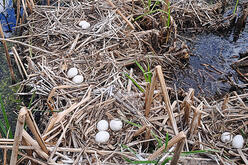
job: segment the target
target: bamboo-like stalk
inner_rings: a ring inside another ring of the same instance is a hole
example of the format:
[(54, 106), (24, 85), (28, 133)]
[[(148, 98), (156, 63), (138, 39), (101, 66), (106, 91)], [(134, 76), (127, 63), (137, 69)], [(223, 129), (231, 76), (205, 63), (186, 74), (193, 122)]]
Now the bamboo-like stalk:
[(47, 148), (43, 139), (42, 138), (38, 128), (35, 121), (34, 120), (32, 115), (30, 111), (26, 109), (27, 110), (27, 114), (26, 121), (29, 128), (35, 137), (38, 143), (42, 149), (47, 155), (49, 152)]
[[(15, 82), (15, 77), (13, 69), (11, 62), (11, 59), (9, 54), (8, 49), (6, 42), (7, 41), (2, 40), (2, 41), (4, 48), (7, 61), (11, 76), (13, 82)], [(1, 23), (0, 24), (0, 33), (2, 38), (4, 39), (5, 38), (4, 35)]]
[(183, 149), (185, 142), (186, 136), (184, 133), (184, 137), (178, 142), (174, 152), (174, 154), (170, 164), (173, 165), (177, 165), (178, 161), (180, 157), (180, 155)]
[(17, 161), (17, 160), (19, 145), (20, 144), (22, 140), (22, 136), (25, 120), (27, 112), (27, 110), (24, 106), (20, 111), (18, 116), (16, 128), (14, 142), (11, 156), (10, 165), (15, 165)]
[(178, 134), (178, 130), (175, 118), (173, 114), (172, 108), (171, 106), (170, 99), (168, 93), (167, 88), (163, 75), (161, 66), (159, 65), (160, 66), (156, 66), (156, 70), (161, 86), (164, 100), (166, 107), (167, 110), (169, 115), (170, 121), (172, 125), (173, 130), (176, 136)]
[(153, 74), (153, 75), (150, 87), (147, 98), (145, 101), (146, 101), (145, 104), (145, 115), (147, 118), (150, 112), (151, 106), (153, 100), (153, 96), (156, 84), (156, 79), (157, 75), (156, 70)]
[(175, 144), (181, 141), (181, 140), (185, 140), (186, 138), (186, 136), (184, 132), (183, 131), (179, 133), (171, 139), (168, 143), (167, 148), (165, 144), (156, 151), (151, 155), (148, 157), (148, 160), (153, 160), (160, 156), (163, 152), (168, 150)]
[(133, 137), (135, 137), (143, 133), (146, 129), (147, 125), (145, 125), (141, 127), (134, 133)]
[(198, 126), (200, 125), (201, 116), (202, 112), (200, 109), (200, 107), (203, 105), (201, 104), (195, 109), (192, 121), (190, 127), (190, 132), (189, 130), (190, 134), (190, 138), (192, 138), (193, 135), (196, 134), (197, 130), (198, 130)]

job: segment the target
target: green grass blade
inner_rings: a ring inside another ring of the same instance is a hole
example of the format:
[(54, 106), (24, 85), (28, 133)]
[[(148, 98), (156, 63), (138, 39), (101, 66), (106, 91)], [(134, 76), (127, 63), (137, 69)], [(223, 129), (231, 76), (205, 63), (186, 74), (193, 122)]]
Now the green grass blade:
[(154, 161), (134, 161), (129, 159), (125, 157), (124, 156), (124, 160), (128, 162), (128, 163), (135, 164), (151, 164), (151, 163), (155, 164), (157, 161), (152, 160)]
[(166, 138), (165, 141), (166, 139), (165, 144), (165, 148), (164, 153), (166, 151), (168, 144), (169, 138), (168, 131), (166, 134)]
[(8, 119), (4, 105), (2, 98), (2, 95), (0, 95), (0, 100), (1, 108), (3, 115), (6, 128), (6, 130), (9, 130), (9, 138), (13, 138), (13, 136), (10, 125)]
[(126, 149), (130, 152), (136, 155), (136, 152), (126, 145), (122, 144), (121, 143), (121, 147), (124, 149)]
[(126, 73), (125, 72), (125, 76), (127, 76), (139, 90), (144, 93), (145, 92), (143, 88), (131, 77)]
[(170, 12), (170, 2), (166, 5), (168, 5), (168, 9), (167, 14), (168, 12), (167, 17), (167, 27), (171, 26), (170, 25), (170, 19), (171, 21)]
[(236, 12), (239, 1), (240, 0), (236, 0), (235, 8), (234, 9), (233, 14), (237, 13)]
[(136, 64), (140, 69), (142, 71), (146, 82), (149, 82), (148, 77), (147, 79), (146, 73), (142, 66), (136, 61), (135, 62)]
[(153, 135), (158, 143), (158, 147), (157, 145), (158, 148), (162, 147), (162, 140), (152, 131), (151, 130), (152, 137)]
[(172, 157), (169, 157), (165, 159), (161, 164), (162, 165), (164, 165), (169, 162), (170, 159), (171, 161)]
[(151, 10), (152, 12), (156, 6), (160, 4), (160, 2), (161, 1), (157, 0), (156, 1)]
[(4, 137), (7, 137), (7, 134), (6, 129), (4, 125), (0, 119), (0, 127), (3, 133), (4, 133)]
[(127, 120), (124, 120), (125, 122), (136, 127), (141, 128), (142, 126), (138, 124), (131, 122)]

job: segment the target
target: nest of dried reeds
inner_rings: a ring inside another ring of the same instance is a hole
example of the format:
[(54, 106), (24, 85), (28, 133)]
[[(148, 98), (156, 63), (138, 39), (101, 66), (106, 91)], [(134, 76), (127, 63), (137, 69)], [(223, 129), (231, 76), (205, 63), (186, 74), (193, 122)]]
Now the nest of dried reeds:
[[(237, 133), (241, 128), (246, 130), (247, 116), (245, 98), (247, 94), (239, 95), (235, 93), (217, 102), (209, 103), (203, 98), (195, 98), (193, 88), (185, 92), (166, 87), (162, 72), (157, 65), (162, 65), (165, 76), (169, 79), (171, 70), (180, 68), (189, 58), (189, 50), (180, 32), (187, 31), (196, 31), (211, 27), (219, 28), (217, 21), (225, 21), (216, 11), (222, 7), (218, 4), (210, 7), (203, 1), (178, 1), (170, 5), (171, 14), (169, 25), (164, 26), (169, 17), (160, 12), (145, 14), (148, 9), (139, 1), (98, 1), (94, 2), (82, 1), (69, 1), (61, 0), (50, 6), (35, 6), (26, 23), (21, 26), (23, 32), (20, 41), (7, 40), (19, 44), (17, 51), (13, 49), (20, 72), (25, 79), (22, 84), (30, 88), (27, 92), (20, 92), (19, 95), (31, 95), (35, 92), (38, 98), (31, 106), (31, 110), (42, 112), (40, 119), (36, 120), (38, 127), (36, 127), (30, 111), (24, 109), (17, 120), (22, 119), (21, 115), (27, 116), (30, 130), (35, 137), (35, 141), (27, 132), (23, 130), (23, 141), (19, 148), (24, 150), (18, 152), (24, 159), (42, 164), (51, 163), (78, 164), (127, 164), (129, 160), (135, 161), (164, 159), (173, 155), (172, 149), (177, 153), (172, 159), (174, 163), (178, 161), (177, 155), (183, 151), (204, 150), (203, 155), (180, 157), (180, 163), (188, 163), (193, 160), (200, 162), (228, 162), (227, 157), (235, 157), (234, 161), (246, 160), (237, 156), (236, 150), (231, 150), (228, 145), (221, 143), (219, 139), (221, 132), (226, 131)], [(109, 120), (119, 117), (124, 123), (123, 129), (118, 132), (110, 131), (110, 140), (105, 144), (97, 144), (94, 139), (97, 132), (96, 123), (102, 119)], [(67, 76), (67, 70), (72, 67), (76, 67), (84, 78), (84, 82), (78, 85), (74, 83)], [(150, 83), (145, 81), (143, 74), (136, 65), (135, 61), (139, 62), (145, 70), (150, 70), (154, 77)], [(143, 94), (123, 73), (128, 73), (145, 90)], [(83, 30), (78, 24), (82, 19), (92, 24), (89, 29)], [(173, 138), (168, 143), (171, 148), (177, 142), (177, 146), (171, 149), (164, 145), (168, 140), (166, 134)], [(171, 152), (166, 155), (161, 148)], [(27, 149), (32, 149), (36, 153), (30, 153)], [(246, 150), (238, 152), (247, 155)], [(21, 124), (16, 128), (21, 129)], [(166, 6), (162, 2), (160, 6)], [(140, 19), (134, 20), (141, 15)]]

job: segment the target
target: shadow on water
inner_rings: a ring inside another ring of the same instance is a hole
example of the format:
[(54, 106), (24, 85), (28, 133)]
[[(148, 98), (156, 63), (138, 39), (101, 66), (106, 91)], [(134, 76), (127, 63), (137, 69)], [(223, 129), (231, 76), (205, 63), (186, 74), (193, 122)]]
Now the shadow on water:
[(222, 96), (226, 93), (234, 89), (238, 86), (243, 83), (238, 76), (238, 74), (232, 69), (231, 64), (239, 59), (240, 55), (244, 52), (248, 51), (248, 24), (244, 24), (247, 22), (247, 15), (239, 20), (243, 21), (242, 26), (238, 25), (239, 22), (237, 20), (237, 26), (231, 29), (228, 34), (223, 35), (209, 34), (201, 34), (194, 38), (194, 41), (191, 45), (192, 55), (190, 58), (189, 64), (185, 68), (181, 70), (176, 73), (177, 81), (175, 82), (178, 87), (182, 87), (184, 90), (188, 90), (188, 88), (194, 88), (197, 95), (212, 97), (210, 98)]

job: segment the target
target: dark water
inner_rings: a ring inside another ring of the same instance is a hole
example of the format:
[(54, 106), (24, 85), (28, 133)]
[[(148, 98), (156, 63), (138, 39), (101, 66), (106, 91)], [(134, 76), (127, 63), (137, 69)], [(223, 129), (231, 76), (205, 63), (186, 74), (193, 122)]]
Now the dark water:
[[(17, 106), (20, 102), (14, 94), (16, 91), (17, 87), (11, 87), (9, 86), (13, 84), (12, 83), (5, 55), (5, 51), (4, 51), (2, 43), (0, 45), (0, 94), (2, 98), (9, 122), (12, 128), (12, 132), (14, 131), (17, 115), (14, 113), (17, 112)], [(5, 7), (4, 8), (2, 4), (2, 0), (0, 2), (0, 19), (5, 36), (6, 37), (10, 37), (15, 26), (15, 22), (16, 20), (15, 16), (15, 12), (12, 6), (12, 0), (6, 3)], [(3, 119), (2, 112), (0, 109), (0, 119), (4, 124)], [(11, 46), (8, 42), (8, 46), (10, 50)], [(11, 62), (14, 63), (14, 61)]]
[(229, 91), (232, 87), (227, 79), (231, 80), (237, 84), (244, 84), (240, 80), (236, 72), (232, 69), (230, 65), (234, 62), (238, 60), (240, 52), (247, 51), (248, 47), (248, 25), (246, 24), (244, 31), (240, 35), (236, 42), (233, 41), (235, 36), (232, 32), (224, 36), (220, 35), (210, 34), (202, 34), (195, 37), (194, 42), (191, 46), (192, 50), (192, 55), (190, 58), (189, 65), (182, 70), (177, 73), (177, 81), (176, 83), (178, 87), (182, 87), (186, 90), (189, 88), (194, 88), (197, 94), (201, 95), (210, 96), (222, 95)]

